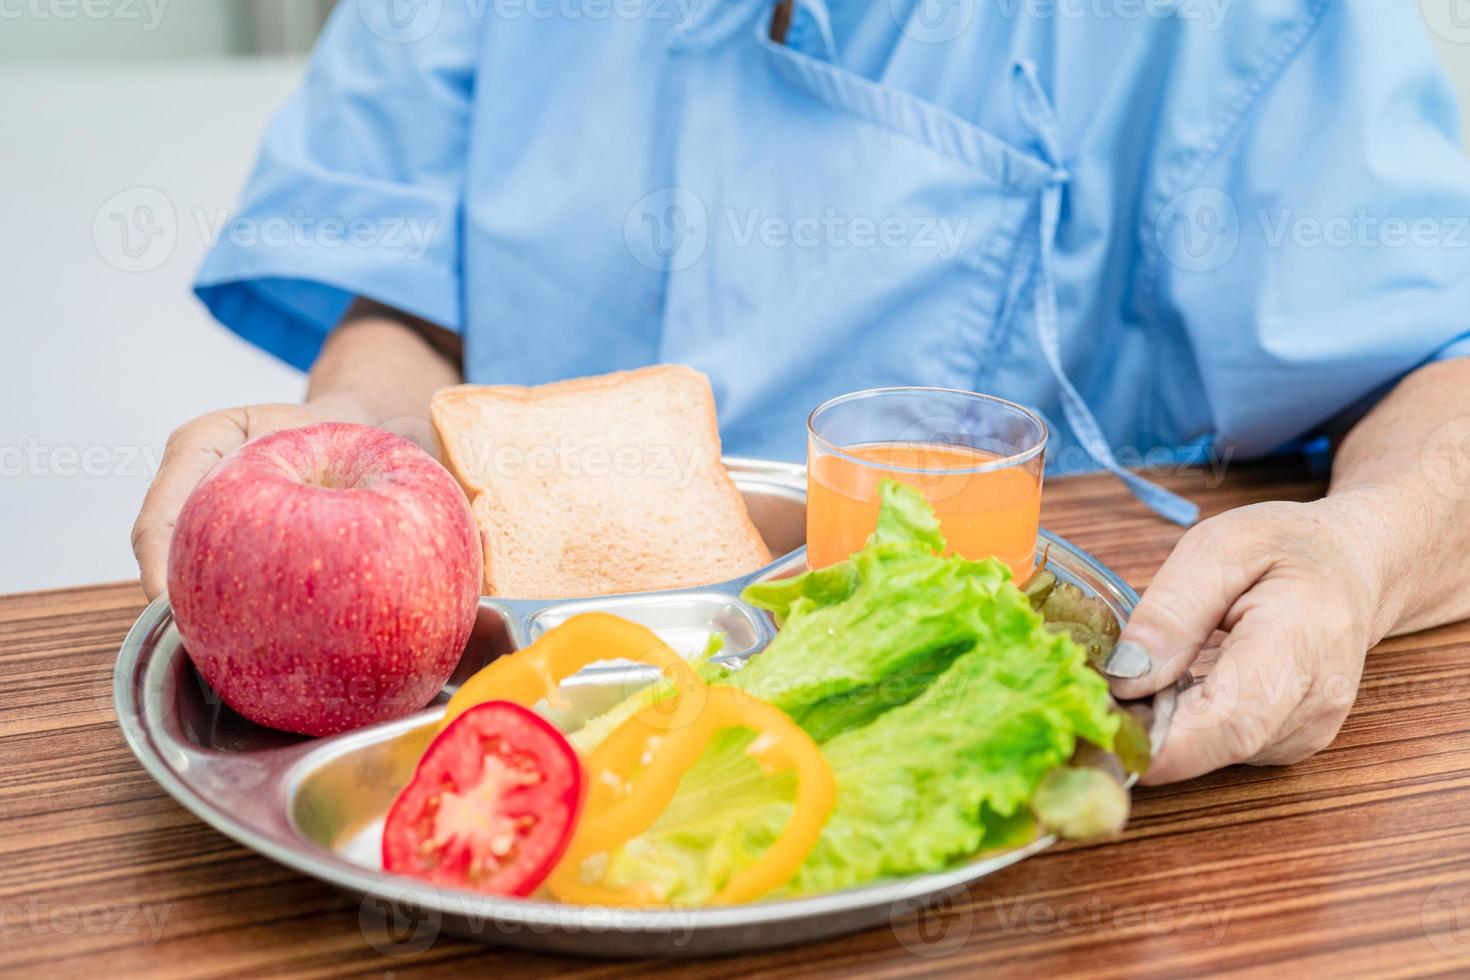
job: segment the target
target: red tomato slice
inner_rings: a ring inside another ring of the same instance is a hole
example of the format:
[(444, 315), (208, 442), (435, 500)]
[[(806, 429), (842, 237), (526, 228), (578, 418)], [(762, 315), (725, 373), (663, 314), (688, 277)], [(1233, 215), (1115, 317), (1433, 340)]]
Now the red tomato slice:
[(529, 709), (506, 701), (490, 701), (465, 711), (429, 745), (412, 779), (390, 808), (384, 829), (382, 855), (386, 870), (426, 878), (435, 884), (498, 895), (527, 896), (547, 876), (568, 846), (583, 799), (583, 776), (576, 752), (556, 728)]

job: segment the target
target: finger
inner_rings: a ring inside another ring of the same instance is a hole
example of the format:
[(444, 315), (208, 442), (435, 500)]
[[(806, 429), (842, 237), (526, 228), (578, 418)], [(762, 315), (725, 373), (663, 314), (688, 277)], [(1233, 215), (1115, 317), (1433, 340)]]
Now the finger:
[(1279, 735), (1260, 752), (1243, 761), (1252, 766), (1281, 766), (1297, 763), (1327, 748), (1335, 739), (1346, 716), (1346, 712), (1335, 712), (1302, 705), (1297, 708), (1289, 725), (1290, 731)]
[(1281, 739), (1282, 733), (1293, 731), (1293, 717), (1309, 690), (1308, 678), (1298, 669), (1300, 661), (1292, 644), (1291, 630), (1262, 610), (1246, 613), (1224, 644), (1217, 661), (1205, 681), (1180, 695), (1161, 749), (1142, 781), (1151, 785), (1189, 779), (1228, 765), (1264, 758)]
[(1348, 651), (1346, 656), (1325, 658), (1327, 662), (1344, 664), (1339, 670), (1315, 674), (1306, 695), (1296, 706), (1287, 725), (1277, 737), (1261, 751), (1245, 761), (1252, 765), (1273, 766), (1293, 764), (1322, 751), (1335, 740), (1355, 701), (1360, 680), (1362, 658)]
[(1187, 531), (1155, 577), (1129, 619), (1105, 667), (1120, 698), (1142, 698), (1176, 682), (1185, 673), (1237, 599), (1254, 584), (1267, 567), (1266, 549), (1251, 547), (1254, 536), (1247, 521), (1232, 517), (1217, 517)]
[(180, 511), (189, 494), (220, 458), (243, 443), (246, 437), (245, 420), (242, 413), (231, 411), (205, 416), (183, 426), (170, 437), (160, 468), (148, 490), (132, 533), (132, 542), (146, 595), (152, 600), (166, 588), (168, 547)]

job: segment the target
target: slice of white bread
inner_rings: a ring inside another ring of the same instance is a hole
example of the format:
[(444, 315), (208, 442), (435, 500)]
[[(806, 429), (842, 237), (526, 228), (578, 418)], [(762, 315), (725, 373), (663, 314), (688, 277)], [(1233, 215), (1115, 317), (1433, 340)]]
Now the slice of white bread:
[(439, 390), (432, 400), (431, 415), (448, 467), (465, 488), (484, 542), (484, 586), (487, 594), (524, 598), (566, 598), (704, 585), (746, 574), (769, 562), (771, 557), (723, 463), (712, 391), (706, 375), (683, 365), (664, 365), (531, 387), (460, 385)]

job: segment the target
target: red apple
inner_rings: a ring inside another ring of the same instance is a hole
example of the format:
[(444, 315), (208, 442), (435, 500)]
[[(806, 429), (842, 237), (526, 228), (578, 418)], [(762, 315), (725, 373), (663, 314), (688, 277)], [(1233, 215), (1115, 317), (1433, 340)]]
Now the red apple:
[(233, 710), (264, 726), (311, 735), (331, 734), (408, 714), (426, 705), (442, 687), (462, 654), (474, 621), (482, 577), (482, 546), (465, 496), (450, 474), (414, 443), (379, 429), (351, 424), (325, 423), (270, 434), (246, 444), (216, 465), (186, 500), (172, 538), (168, 566), (168, 595), (186, 650), (205, 680)]

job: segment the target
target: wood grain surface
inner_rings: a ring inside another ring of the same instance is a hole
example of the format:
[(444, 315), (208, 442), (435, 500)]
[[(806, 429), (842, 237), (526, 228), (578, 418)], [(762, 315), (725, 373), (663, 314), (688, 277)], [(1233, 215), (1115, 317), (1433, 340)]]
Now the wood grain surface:
[[(535, 975), (904, 976), (930, 973), (1161, 976), (1238, 972), (1304, 977), (1470, 974), (1470, 624), (1388, 641), (1372, 653), (1357, 704), (1335, 744), (1315, 758), (1286, 769), (1233, 768), (1190, 783), (1138, 792), (1134, 819), (1121, 839), (1060, 847), (988, 879), (935, 910), (844, 939), (762, 956), (689, 962), (620, 963), (538, 956), (441, 937), (408, 958), (374, 927), (364, 928), (359, 901), (271, 863), (213, 831), (172, 801), (138, 766), (115, 724), (110, 698), (112, 662), (125, 632), (144, 605), (141, 591), (132, 583), (0, 597), (0, 973), (18, 976)], [(1150, 516), (1110, 479), (1055, 481), (1047, 490), (1045, 522), (1144, 587), (1181, 532)], [(1166, 481), (1203, 504), (1207, 514), (1265, 499), (1311, 499), (1322, 487), (1298, 470), (1235, 467), (1220, 485), (1205, 472)]]

